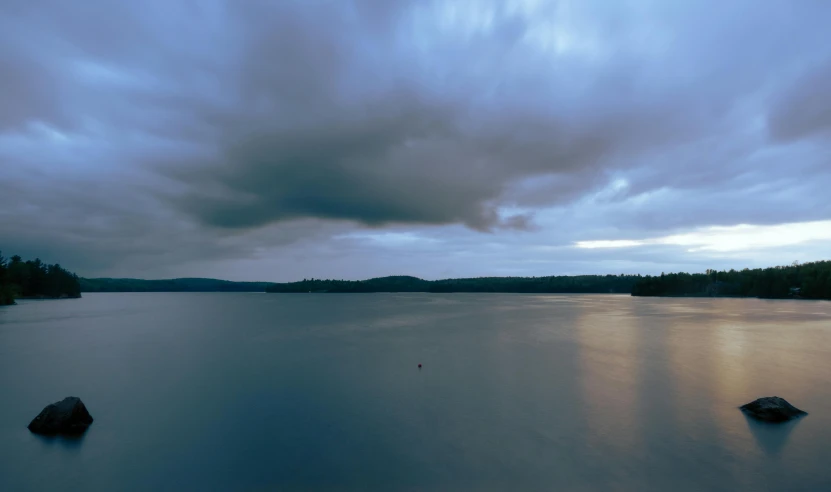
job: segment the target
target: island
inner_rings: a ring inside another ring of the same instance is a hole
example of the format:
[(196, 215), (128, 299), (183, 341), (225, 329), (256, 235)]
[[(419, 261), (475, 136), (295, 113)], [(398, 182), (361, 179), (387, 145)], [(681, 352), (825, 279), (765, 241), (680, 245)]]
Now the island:
[(10, 305), (15, 303), (15, 299), (36, 299), (79, 298), (81, 294), (79, 279), (76, 275), (64, 269), (58, 264), (45, 264), (39, 259), (23, 261), (21, 257), (16, 255), (7, 260), (0, 253), (0, 305)]

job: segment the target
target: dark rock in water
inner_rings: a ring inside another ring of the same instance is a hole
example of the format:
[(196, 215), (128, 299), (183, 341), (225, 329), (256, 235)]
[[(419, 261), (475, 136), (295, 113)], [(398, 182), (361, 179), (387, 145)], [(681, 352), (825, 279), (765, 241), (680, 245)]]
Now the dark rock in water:
[(63, 400), (46, 406), (32, 421), (28, 426), (29, 430), (35, 433), (48, 435), (61, 434), (79, 434), (84, 432), (93, 421), (92, 417), (88, 412), (82, 401), (77, 397), (68, 397)]
[(741, 406), (740, 409), (748, 415), (759, 420), (770, 422), (784, 422), (807, 414), (807, 413), (795, 407), (784, 399), (776, 396), (760, 398), (750, 403)]

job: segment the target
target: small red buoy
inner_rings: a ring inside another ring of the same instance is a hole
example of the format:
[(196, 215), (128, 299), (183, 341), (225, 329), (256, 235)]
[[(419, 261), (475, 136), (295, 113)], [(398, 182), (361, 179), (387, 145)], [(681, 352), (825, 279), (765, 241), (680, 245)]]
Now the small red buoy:
[(422, 369), (422, 365), (420, 362), (418, 365), (419, 370), (421, 367)]

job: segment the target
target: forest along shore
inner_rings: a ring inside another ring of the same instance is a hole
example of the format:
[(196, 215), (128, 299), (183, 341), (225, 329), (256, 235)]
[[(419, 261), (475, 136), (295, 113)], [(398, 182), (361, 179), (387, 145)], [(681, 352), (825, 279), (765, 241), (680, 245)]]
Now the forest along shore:
[(46, 265), (39, 259), (23, 261), (21, 257), (16, 255), (7, 260), (0, 253), (0, 305), (10, 305), (15, 303), (15, 299), (42, 299), (75, 298), (81, 297), (79, 278), (74, 274), (64, 269), (58, 264)]
[(820, 299), (831, 300), (831, 261), (820, 261), (801, 264), (796, 262), (792, 265), (750, 270), (751, 269), (722, 271), (709, 270), (701, 274), (675, 273), (647, 276), (633, 286), (632, 296), (685, 297), (750, 297), (780, 299)]
[(636, 274), (521, 277), (487, 277), (426, 280), (412, 276), (391, 276), (360, 280), (308, 279), (285, 283), (257, 282), (237, 282), (206, 278), (182, 278), (162, 280), (150, 280), (127, 278), (80, 278), (57, 264), (47, 265), (39, 259), (24, 261), (17, 255), (7, 260), (0, 253), (0, 305), (13, 304), (15, 299), (79, 298), (82, 292), (256, 292), (279, 293), (384, 293), (388, 292), (465, 293), (630, 294), (634, 296), (661, 297), (750, 297), (780, 299), (831, 299), (831, 260), (767, 268), (720, 271), (708, 270), (704, 273), (672, 273), (656, 276)]

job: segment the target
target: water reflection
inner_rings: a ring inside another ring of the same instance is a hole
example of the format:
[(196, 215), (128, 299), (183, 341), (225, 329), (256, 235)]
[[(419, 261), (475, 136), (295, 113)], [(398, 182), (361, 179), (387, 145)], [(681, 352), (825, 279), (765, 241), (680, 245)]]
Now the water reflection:
[(733, 322), (715, 323), (714, 332), (709, 349), (713, 356), (713, 362), (715, 371), (718, 375), (713, 382), (717, 401), (726, 403), (718, 406), (719, 417), (724, 418), (728, 412), (732, 412), (733, 406), (725, 405), (733, 399), (742, 398), (748, 399), (751, 395), (748, 391), (750, 383), (749, 379), (748, 368), (752, 362), (746, 346), (748, 342), (746, 332)]
[[(636, 444), (641, 424), (638, 420), (639, 370), (642, 360), (635, 356), (639, 342), (639, 329), (631, 317), (610, 309), (618, 300), (614, 298), (583, 298), (583, 304), (575, 321), (575, 334), (580, 348), (579, 355), (580, 382), (587, 423), (587, 440), (589, 445), (604, 448), (611, 448), (621, 453), (632, 453), (638, 448)], [(605, 309), (599, 309), (598, 302), (605, 304)]]
[[(0, 387), (8, 404), (0, 406), (0, 490), (308, 490), (313, 489), (412, 490), (831, 490), (831, 380), (831, 303), (734, 299), (650, 299), (615, 296), (434, 295), (281, 296), (186, 294), (89, 295), (75, 302), (15, 306), (0, 316)], [(45, 400), (70, 388), (90, 403), (97, 420), (89, 436), (45, 438), (32, 435), (23, 427)], [(737, 406), (768, 395), (779, 395), (812, 414), (806, 421), (774, 426), (747, 421)]]
[(780, 423), (768, 423), (758, 421), (743, 414), (749, 429), (759, 447), (767, 454), (773, 456), (777, 456), (781, 455), (788, 441), (791, 434), (794, 429), (803, 418), (799, 418), (788, 422)]
[(85, 431), (84, 433), (67, 435), (45, 436), (44, 435), (32, 434), (32, 436), (46, 448), (60, 447), (69, 450), (77, 450), (82, 446), (87, 434)]

